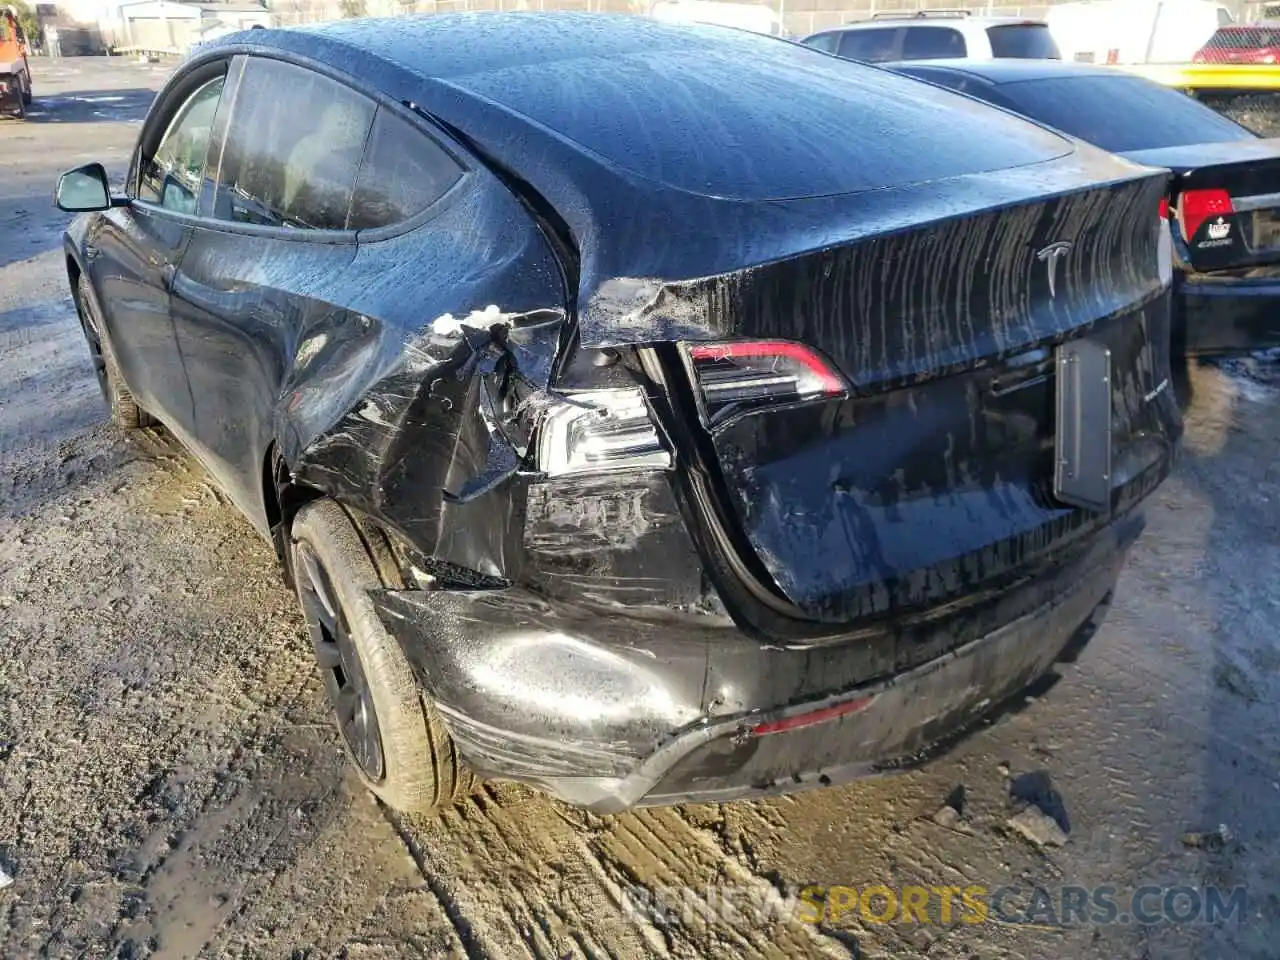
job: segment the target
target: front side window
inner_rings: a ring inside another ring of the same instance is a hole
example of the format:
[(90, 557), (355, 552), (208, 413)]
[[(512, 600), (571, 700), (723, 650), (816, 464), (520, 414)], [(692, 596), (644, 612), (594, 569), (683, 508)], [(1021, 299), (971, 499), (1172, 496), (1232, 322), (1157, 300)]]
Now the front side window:
[(171, 122), (154, 153), (142, 166), (138, 190), (138, 198), (184, 214), (195, 214), (200, 188), (207, 162), (213, 122), (224, 84), (224, 78), (219, 77), (198, 89), (182, 106)]
[(373, 125), (364, 159), (357, 179), (347, 227), (354, 230), (369, 229), (394, 224), (416, 215), (445, 194), (462, 176), (463, 171), (456, 161), (435, 142), (404, 120), (385, 109), (379, 109)]
[(906, 30), (903, 46), (902, 60), (964, 58), (966, 54), (965, 40), (958, 30), (946, 27), (927, 26), (929, 27), (911, 27)]
[(840, 38), (838, 55), (843, 58), (868, 63), (879, 63), (897, 59), (897, 40), (900, 30), (893, 28), (873, 28), (871, 29), (845, 31)]
[(340, 83), (302, 67), (270, 59), (256, 58), (248, 60), (239, 86), (220, 165), (213, 213), (216, 218), (242, 223), (302, 229), (346, 230), (355, 182), (376, 109), (373, 102)]

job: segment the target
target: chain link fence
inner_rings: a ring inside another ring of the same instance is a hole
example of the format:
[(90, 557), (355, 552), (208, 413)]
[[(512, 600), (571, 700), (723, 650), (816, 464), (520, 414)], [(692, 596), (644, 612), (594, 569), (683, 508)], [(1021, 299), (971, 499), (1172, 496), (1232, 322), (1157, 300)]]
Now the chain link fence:
[[(1037, 4), (977, 3), (959, 9), (953, 0), (774, 0), (759, 4), (770, 10), (784, 35), (799, 38), (854, 22), (889, 17), (912, 21), (919, 12), (932, 24), (945, 23), (950, 16), (1011, 17), (1047, 22), (1064, 60), (1112, 65), (1184, 91), (1263, 136), (1280, 136), (1280, 0), (1274, 3), (1251, 0), (1073, 0)], [(281, 26), (349, 17), (516, 10), (568, 10), (639, 15), (651, 14), (654, 0), (274, 0), (271, 14)], [(1237, 18), (1273, 16), (1277, 21), (1243, 22)]]

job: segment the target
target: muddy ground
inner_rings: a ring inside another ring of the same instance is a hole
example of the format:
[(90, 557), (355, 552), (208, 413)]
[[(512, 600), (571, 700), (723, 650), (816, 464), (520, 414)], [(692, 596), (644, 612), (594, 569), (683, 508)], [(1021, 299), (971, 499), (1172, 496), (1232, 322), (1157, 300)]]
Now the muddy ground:
[[(1090, 648), (1047, 697), (918, 772), (766, 802), (680, 808), (598, 819), (505, 784), (438, 818), (410, 821), (386, 814), (352, 782), (328, 724), (292, 597), (278, 580), (271, 552), (192, 464), (156, 433), (130, 442), (109, 427), (72, 311), (57, 245), (64, 218), (48, 204), (56, 171), (93, 158), (122, 173), (143, 110), (164, 68), (71, 59), (36, 67), (37, 103), (29, 123), (0, 125), (0, 865), (15, 881), (0, 892), (3, 956), (536, 957), (788, 957), (1073, 958), (1278, 957), (1280, 948), (1280, 380), (1264, 365), (1194, 369), (1185, 459), (1150, 507), (1150, 525), (1125, 572), (1112, 614)], [(1219, 924), (992, 923), (874, 924), (854, 910), (820, 927), (789, 915), (664, 923), (623, 908), (626, 889), (713, 885), (741, 891), (739, 898), (792, 895), (802, 885), (1063, 886), (1247, 886), (1247, 910)], [(1037, 847), (1006, 822), (1029, 801), (1050, 812), (1068, 835), (1064, 846)], [(940, 809), (951, 795), (960, 816)]]

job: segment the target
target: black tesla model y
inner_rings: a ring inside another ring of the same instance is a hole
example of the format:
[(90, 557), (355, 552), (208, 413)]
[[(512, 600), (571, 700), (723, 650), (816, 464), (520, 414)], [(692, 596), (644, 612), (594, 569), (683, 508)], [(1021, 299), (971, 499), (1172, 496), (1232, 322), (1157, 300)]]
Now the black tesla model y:
[(66, 233), (66, 265), (93, 359), (120, 426), (158, 420), (200, 460), (277, 552), (298, 594), (343, 740), (364, 783), (391, 806), (421, 809), (448, 802), (479, 778), (514, 778), (595, 810), (765, 794), (899, 766), (953, 740), (1076, 651), (1104, 610), (1148, 495), (1168, 473), (1181, 425), (1168, 384), (1170, 259), (1159, 213), (1169, 178), (961, 96), (773, 38), (732, 30), (592, 15), (485, 14), (355, 22), (238, 34), (203, 47), (178, 68), (147, 116), (122, 194), (94, 164), (63, 175), (59, 205), (83, 213)]

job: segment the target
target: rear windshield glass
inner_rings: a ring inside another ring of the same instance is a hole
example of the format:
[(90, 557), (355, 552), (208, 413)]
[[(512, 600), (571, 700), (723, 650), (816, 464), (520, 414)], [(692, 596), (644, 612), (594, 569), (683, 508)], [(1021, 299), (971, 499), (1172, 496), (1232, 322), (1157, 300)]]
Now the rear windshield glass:
[(1021, 113), (1112, 152), (1151, 149), (1254, 138), (1252, 133), (1181, 93), (1140, 78), (1118, 76), (1114, 77), (1077, 77), (1018, 81), (1000, 85), (999, 89)]
[(994, 58), (1027, 59), (1061, 59), (1061, 54), (1046, 24), (1009, 24), (989, 27), (987, 31)]
[(665, 32), (631, 50), (564, 59), (548, 69), (504, 68), (468, 75), (462, 81), (470, 93), (496, 102), (569, 139), (610, 164), (649, 179), (705, 195), (744, 199), (782, 199), (848, 193), (1038, 163), (1072, 152), (1064, 139), (963, 97), (914, 80), (819, 53), (807, 47), (735, 30)]
[(1214, 34), (1205, 46), (1208, 49), (1255, 49), (1280, 45), (1280, 29), (1270, 29), (1255, 27), (1233, 27), (1220, 29)]

